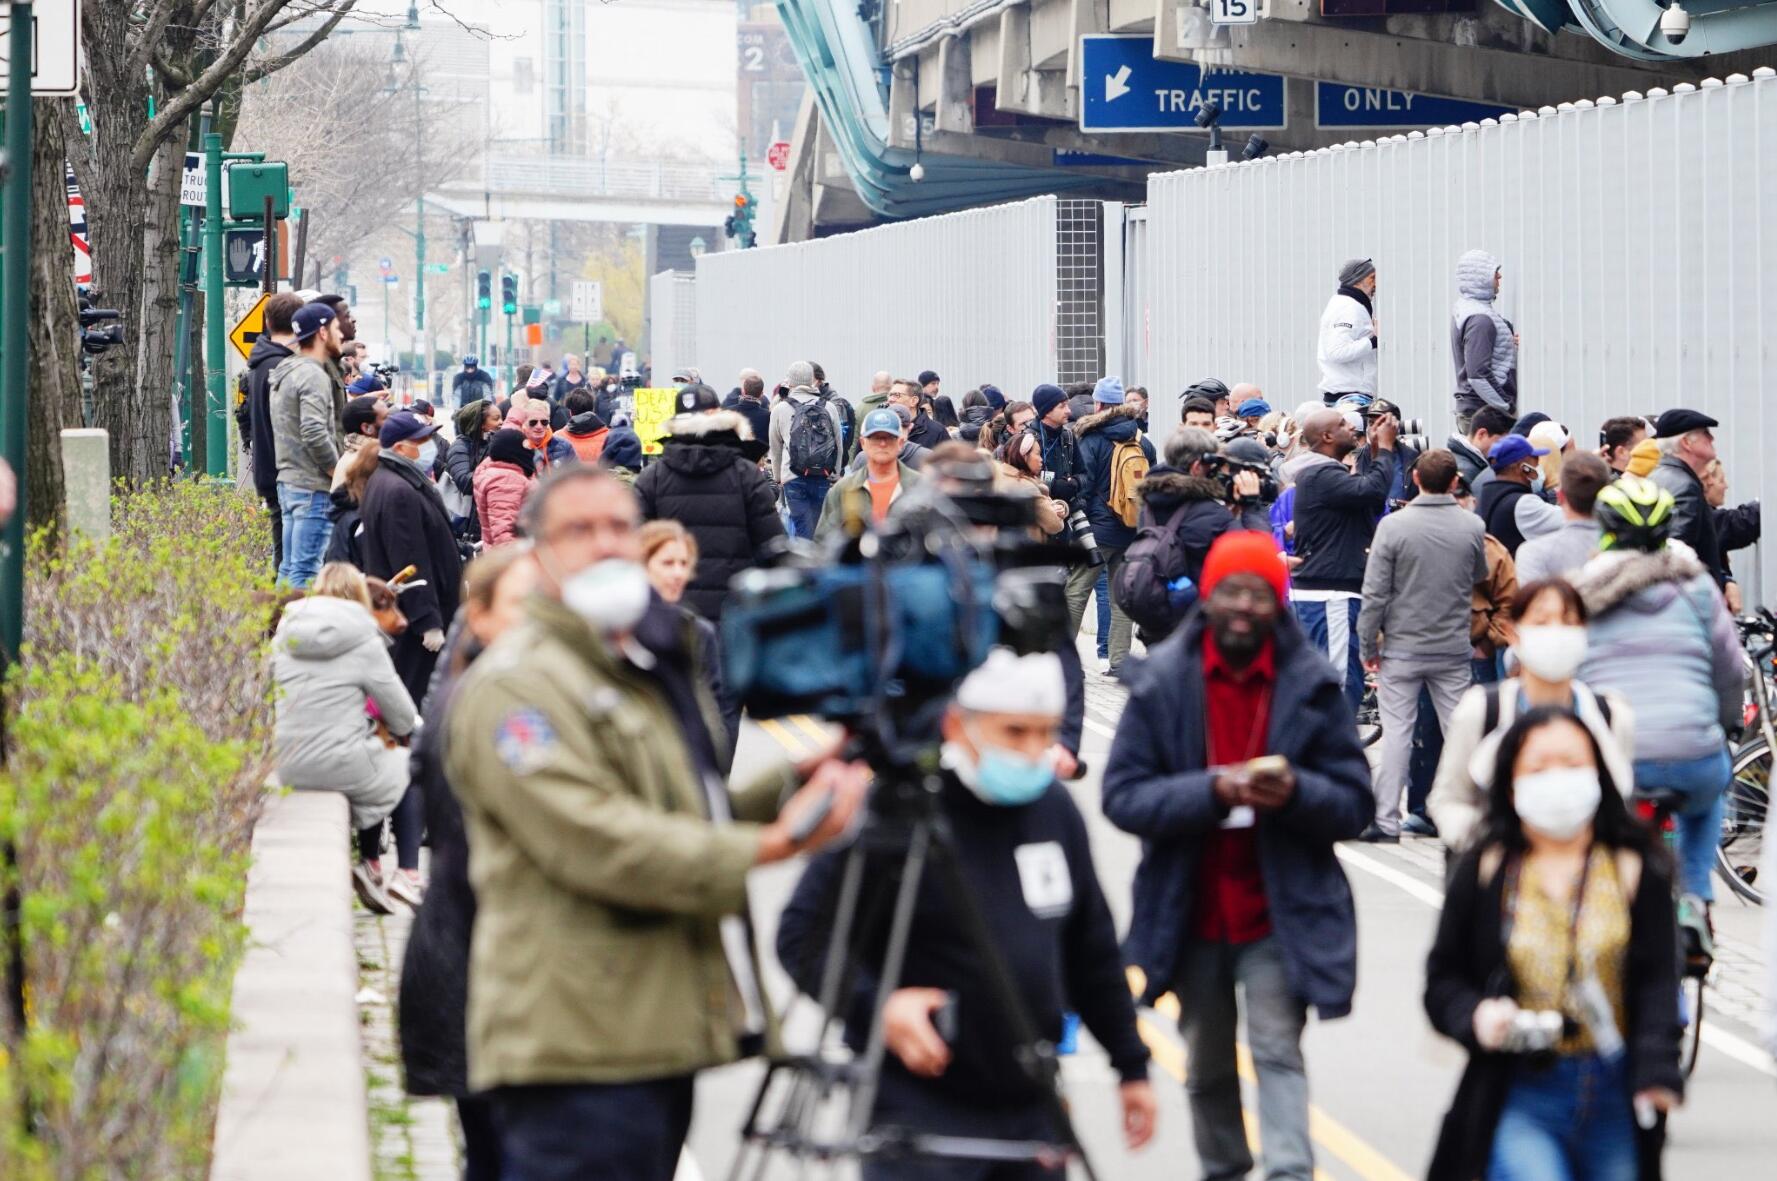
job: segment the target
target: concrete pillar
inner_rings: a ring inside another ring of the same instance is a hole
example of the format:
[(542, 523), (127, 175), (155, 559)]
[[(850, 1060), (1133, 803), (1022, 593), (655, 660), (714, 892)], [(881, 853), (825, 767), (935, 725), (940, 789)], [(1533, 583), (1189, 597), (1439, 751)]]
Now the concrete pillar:
[(70, 530), (98, 543), (106, 541), (111, 533), (109, 497), (111, 480), (108, 449), (108, 433), (102, 429), (64, 429), (61, 433), (64, 470), (67, 525)]
[(944, 38), (940, 43), (938, 54), (939, 91), (936, 104), (935, 125), (938, 131), (962, 133), (972, 132), (974, 128), (971, 40), (967, 32)]

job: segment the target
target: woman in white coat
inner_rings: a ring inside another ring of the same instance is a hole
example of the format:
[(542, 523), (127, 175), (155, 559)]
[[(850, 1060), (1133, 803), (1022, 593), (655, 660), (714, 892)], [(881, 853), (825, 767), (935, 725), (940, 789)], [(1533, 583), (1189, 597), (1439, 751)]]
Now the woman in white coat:
[(348, 563), (330, 563), (321, 570), (308, 595), (286, 606), (273, 641), (273, 674), (277, 689), (274, 746), (279, 782), (297, 790), (338, 790), (349, 801), (361, 859), (353, 873), (354, 885), (368, 908), (389, 914), (389, 892), (401, 897), (418, 873), (418, 828), (397, 852), (405, 874), (394, 874), (385, 892), (379, 857), (382, 826), (410, 791), (409, 752), (404, 743), (416, 724), (415, 706), (394, 668), (385, 639), (375, 620), (365, 576)]

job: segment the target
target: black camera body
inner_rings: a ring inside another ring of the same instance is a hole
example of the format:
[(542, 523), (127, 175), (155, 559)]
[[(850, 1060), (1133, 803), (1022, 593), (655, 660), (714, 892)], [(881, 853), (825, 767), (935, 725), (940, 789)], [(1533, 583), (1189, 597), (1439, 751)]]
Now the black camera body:
[(1233, 504), (1246, 499), (1237, 496), (1234, 489), (1235, 477), (1242, 472), (1250, 472), (1259, 477), (1260, 487), (1257, 502), (1269, 504), (1276, 501), (1281, 493), (1281, 489), (1268, 466), (1246, 462), (1221, 453), (1205, 456), (1201, 461), (1209, 478), (1215, 480), (1222, 489), (1224, 503)]

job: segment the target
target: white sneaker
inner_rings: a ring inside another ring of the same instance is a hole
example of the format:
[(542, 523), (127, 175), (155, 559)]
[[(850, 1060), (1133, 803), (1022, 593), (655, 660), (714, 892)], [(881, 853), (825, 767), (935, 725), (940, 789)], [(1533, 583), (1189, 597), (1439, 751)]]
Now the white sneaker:
[(385, 915), (393, 914), (395, 908), (377, 875), (367, 864), (360, 862), (354, 866), (352, 873), (353, 886), (358, 897), (367, 909), (375, 913)]
[(408, 906), (417, 911), (423, 901), (424, 887), (421, 882), (404, 871), (396, 868), (384, 884), (385, 891), (389, 897)]

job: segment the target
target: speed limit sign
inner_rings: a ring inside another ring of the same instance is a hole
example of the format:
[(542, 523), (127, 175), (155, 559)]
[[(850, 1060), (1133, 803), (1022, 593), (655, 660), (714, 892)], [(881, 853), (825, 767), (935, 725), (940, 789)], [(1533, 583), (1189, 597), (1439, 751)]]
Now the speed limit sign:
[(1257, 23), (1259, 16), (1258, 6), (1260, 0), (1210, 0), (1211, 22), (1216, 25), (1244, 25)]

